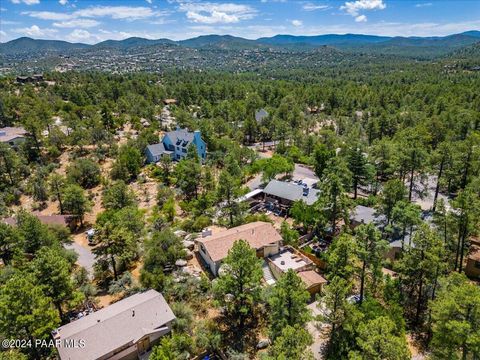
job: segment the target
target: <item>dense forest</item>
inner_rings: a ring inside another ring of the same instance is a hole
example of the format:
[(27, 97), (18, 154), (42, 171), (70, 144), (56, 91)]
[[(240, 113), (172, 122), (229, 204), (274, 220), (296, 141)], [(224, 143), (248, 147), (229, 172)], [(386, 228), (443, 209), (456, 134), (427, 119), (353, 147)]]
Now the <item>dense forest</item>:
[[(480, 290), (476, 279), (466, 277), (464, 270), (472, 239), (480, 235), (480, 71), (470, 70), (479, 59), (423, 61), (376, 59), (366, 58), (340, 64), (242, 73), (174, 70), (161, 73), (135, 73), (119, 75), (100, 72), (48, 72), (40, 83), (18, 84), (13, 77), (0, 78), (0, 127), (21, 126), (30, 134), (18, 150), (0, 142), (0, 217), (16, 216), (16, 227), (0, 222), (0, 338), (5, 339), (49, 339), (51, 332), (88, 303), (122, 298), (145, 289), (155, 288), (164, 295), (176, 315), (174, 330), (153, 349), (150, 359), (187, 359), (200, 354), (222, 350), (229, 359), (312, 359), (310, 324), (322, 329), (326, 341), (320, 350), (326, 359), (409, 359), (417, 353), (431, 359), (476, 359), (480, 357)], [(319, 256), (328, 283), (317, 299), (317, 316), (308, 309), (309, 295), (297, 274), (289, 270), (273, 287), (262, 286), (262, 266), (245, 241), (237, 241), (224, 261), (230, 272), (214, 280), (205, 273), (197, 277), (172, 271), (172, 264), (186, 256), (180, 232), (197, 233), (210, 226), (231, 227), (258, 220), (271, 221), (265, 214), (251, 212), (236, 199), (248, 192), (248, 183), (258, 175), (264, 183), (275, 178), (288, 178), (298, 163), (312, 170), (318, 178), (319, 198), (310, 206), (299, 200), (292, 207), (279, 228), (284, 243), (299, 248), (305, 234), (329, 244)], [(145, 165), (145, 147), (158, 142), (160, 132), (176, 126), (200, 131), (209, 151), (204, 164), (193, 149), (178, 164), (163, 158), (158, 165)], [(95, 232), (93, 276), (77, 264), (77, 256), (68, 244), (91, 227)], [(370, 206), (387, 221), (382, 230), (371, 224), (350, 227), (350, 214), (357, 205)], [(0, 353), (0, 359), (47, 358), (55, 353), (53, 348), (18, 348)], [(42, 224), (32, 213), (50, 211), (75, 217), (73, 230)], [(396, 259), (385, 258), (392, 238), (401, 238), (402, 250)], [(175, 124), (166, 124), (161, 118), (165, 98), (176, 99), (176, 105), (168, 106)], [(260, 121), (255, 120), (255, 111), (264, 108), (269, 115)], [(429, 195), (434, 201), (426, 210), (418, 202)], [(268, 349), (259, 351), (259, 338), (268, 338)], [(260, 156), (265, 146), (272, 148), (271, 156)]]

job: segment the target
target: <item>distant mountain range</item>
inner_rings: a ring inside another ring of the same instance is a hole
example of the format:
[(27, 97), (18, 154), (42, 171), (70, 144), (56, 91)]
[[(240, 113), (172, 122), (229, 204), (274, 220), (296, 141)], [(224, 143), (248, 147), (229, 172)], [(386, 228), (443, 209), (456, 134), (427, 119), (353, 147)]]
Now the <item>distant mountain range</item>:
[(24, 37), (0, 44), (0, 53), (5, 56), (12, 56), (32, 53), (47, 52), (61, 53), (79, 50), (90, 50), (110, 48), (114, 49), (125, 50), (133, 48), (160, 45), (168, 45), (199, 49), (222, 49), (227, 50), (250, 49), (266, 49), (270, 48), (296, 50), (310, 50), (322, 46), (336, 47), (343, 50), (406, 55), (410, 53), (430, 54), (445, 53), (480, 42), (480, 31), (473, 30), (462, 33), (441, 37), (395, 37), (355, 34), (346, 34), (342, 35), (334, 34), (311, 36), (277, 35), (272, 37), (265, 37), (253, 40), (227, 35), (207, 35), (179, 41), (175, 41), (168, 39), (162, 39), (152, 40), (143, 38), (133, 37), (122, 40), (108, 40), (93, 45), (54, 40), (40, 40)]

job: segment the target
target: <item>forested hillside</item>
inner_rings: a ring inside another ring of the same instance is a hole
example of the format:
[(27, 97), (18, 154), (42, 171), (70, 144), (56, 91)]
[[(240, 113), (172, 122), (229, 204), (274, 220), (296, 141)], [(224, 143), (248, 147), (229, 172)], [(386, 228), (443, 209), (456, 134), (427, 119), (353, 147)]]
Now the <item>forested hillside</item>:
[[(223, 353), (230, 359), (409, 359), (413, 357), (439, 359), (476, 359), (480, 357), (480, 294), (477, 275), (465, 276), (470, 264), (480, 232), (480, 76), (477, 44), (430, 61), (418, 61), (384, 55), (361, 54), (353, 57), (334, 48), (319, 48), (294, 64), (295, 55), (275, 58), (268, 67), (256, 58), (255, 67), (241, 72), (171, 67), (161, 72), (135, 72), (120, 74), (98, 71), (45, 72), (42, 79), (20, 84), (13, 75), (0, 78), (0, 128), (23, 127), (26, 140), (18, 146), (0, 142), (0, 219), (15, 218), (15, 222), (0, 221), (0, 337), (7, 339), (49, 339), (53, 330), (75, 319), (86, 309), (102, 307), (148, 288), (161, 291), (176, 315), (172, 331), (153, 347), (150, 359), (188, 359), (198, 355)], [(216, 279), (191, 249), (206, 227), (218, 232), (257, 220), (273, 224), (286, 244), (314, 262), (316, 272), (328, 281), (312, 299), (305, 284), (292, 269), (270, 286), (262, 280), (263, 263), (246, 241), (236, 241), (224, 261), (223, 273)], [(248, 206), (241, 198), (252, 190), (263, 190), (271, 180), (297, 180), (314, 177), (319, 196), (310, 204), (298, 199), (288, 209)], [(204, 162), (192, 146), (181, 160), (164, 157), (155, 164), (146, 164), (146, 146), (158, 143), (165, 132), (179, 127), (200, 132), (208, 151)], [(48, 358), (56, 353), (54, 347), (12, 347), (1, 359)], [(66, 215), (74, 219), (71, 229), (42, 223), (37, 215)], [(382, 225), (364, 221), (354, 225), (354, 213), (359, 206), (372, 209)], [(266, 115), (256, 120), (257, 110), (263, 109)], [(87, 241), (91, 229), (95, 236)]]

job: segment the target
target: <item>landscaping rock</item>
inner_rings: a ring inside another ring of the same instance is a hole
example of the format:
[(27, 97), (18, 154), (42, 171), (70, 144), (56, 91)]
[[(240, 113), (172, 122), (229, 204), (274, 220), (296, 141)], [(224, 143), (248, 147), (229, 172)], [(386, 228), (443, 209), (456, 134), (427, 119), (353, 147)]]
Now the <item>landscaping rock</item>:
[(257, 349), (263, 349), (267, 348), (270, 344), (270, 340), (268, 339), (261, 339), (257, 344)]
[(179, 267), (183, 267), (187, 265), (187, 261), (182, 259), (180, 259), (176, 261), (175, 264), (175, 265)]

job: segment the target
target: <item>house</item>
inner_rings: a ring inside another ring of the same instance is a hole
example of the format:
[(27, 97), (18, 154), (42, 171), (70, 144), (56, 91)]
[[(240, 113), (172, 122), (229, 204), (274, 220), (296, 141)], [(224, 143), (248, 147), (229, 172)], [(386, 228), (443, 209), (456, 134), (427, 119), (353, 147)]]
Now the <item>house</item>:
[(368, 224), (373, 223), (378, 226), (382, 225), (386, 220), (383, 215), (377, 215), (375, 208), (358, 205), (353, 210), (350, 215), (350, 227), (354, 228), (362, 224)]
[[(386, 218), (384, 215), (378, 215), (374, 208), (358, 205), (352, 211), (350, 215), (350, 226), (353, 230), (360, 225), (373, 223), (380, 232), (385, 236)], [(406, 246), (415, 247), (415, 243), (413, 241), (413, 234), (415, 231), (415, 227), (411, 235), (408, 231), (404, 236), (396, 229), (392, 232), (388, 234), (387, 239), (389, 242), (389, 248), (384, 257), (392, 261), (398, 260), (402, 251)], [(433, 226), (432, 220), (432, 216), (423, 214), (422, 217), (425, 222)]]
[(302, 280), (306, 287), (306, 289), (312, 297), (316, 294), (321, 293), (324, 285), (327, 284), (327, 280), (321, 275), (317, 272), (313, 270), (308, 270), (297, 273)]
[[(378, 215), (376, 209), (362, 205), (358, 205), (351, 211), (349, 219), (351, 228), (354, 229), (359, 226), (362, 225), (374, 224), (379, 231), (383, 231), (383, 229), (386, 224), (386, 217), (383, 215)], [(402, 241), (398, 234), (391, 239), (390, 238), (389, 248), (386, 254), (385, 253), (385, 258), (393, 261), (398, 259), (402, 250)], [(404, 244), (409, 244), (409, 235), (407, 234), (404, 240)]]
[(146, 149), (147, 163), (156, 163), (160, 160), (162, 156), (169, 156), (174, 160), (179, 161), (187, 155), (188, 147), (192, 144), (196, 147), (198, 155), (203, 162), (206, 158), (206, 145), (201, 136), (201, 132), (198, 130), (191, 132), (185, 129), (176, 128), (177, 130), (168, 132), (164, 135), (161, 142), (157, 144), (148, 145)]
[(16, 82), (19, 83), (27, 83), (32, 81), (32, 79), (28, 76), (17, 76), (16, 78)]
[(258, 221), (239, 226), (219, 233), (210, 235), (196, 240), (196, 247), (198, 252), (214, 275), (218, 275), (218, 271), (223, 260), (227, 256), (229, 251), (237, 240), (246, 240), (252, 248), (256, 249), (257, 257), (262, 258), (266, 258), (279, 252), (282, 239), (281, 235), (277, 231), (272, 224), (265, 222)]
[(480, 239), (474, 238), (470, 238), (470, 248), (469, 253), (466, 259), (465, 272), (466, 275), (471, 278), (475, 278), (480, 279)]
[(147, 163), (157, 163), (162, 157), (163, 156), (168, 156), (172, 158), (173, 158), (174, 151), (170, 151), (166, 149), (163, 143), (157, 143), (159, 144), (154, 144), (148, 145), (146, 149), (146, 153)]
[[(69, 215), (42, 215), (37, 212), (32, 212), (32, 216), (33, 215), (43, 224), (49, 226), (60, 226), (64, 227), (73, 228), (75, 224), (73, 216)], [(4, 219), (3, 218), (3, 222), (11, 226), (17, 226), (17, 219), (14, 217), (9, 217)]]
[(262, 109), (257, 110), (255, 113), (255, 119), (257, 123), (261, 123), (263, 120), (269, 116), (269, 114), (266, 110), (262, 108)]
[(171, 331), (171, 324), (175, 320), (175, 316), (162, 295), (153, 289), (128, 297), (80, 319), (60, 327), (52, 334), (57, 344), (57, 349), (61, 360), (83, 360), (106, 359), (124, 360), (137, 359), (151, 349), (152, 345), (156, 344), (160, 338)]
[(26, 137), (27, 131), (21, 127), (3, 127), (5, 128), (0, 128), (0, 142), (9, 144), (11, 146), (15, 148), (16, 148), (26, 140)]
[(291, 182), (287, 182), (276, 180), (271, 180), (264, 189), (263, 191), (265, 195), (264, 200), (267, 201), (277, 203), (284, 206), (289, 207), (296, 201), (302, 200), (308, 205), (312, 205), (318, 198), (320, 192), (319, 190), (307, 187)]
[[(297, 273), (304, 283), (307, 289), (312, 296), (322, 291), (322, 286), (327, 282), (325, 278), (315, 271), (316, 267), (312, 260), (302, 254), (290, 246), (286, 246), (280, 250), (280, 252), (272, 255), (265, 260), (269, 268), (275, 279), (279, 278), (286, 272), (291, 269)], [(269, 284), (273, 284), (271, 280)]]
[(31, 76), (17, 76), (16, 79), (17, 83), (24, 83), (39, 82), (44, 80), (43, 74), (35, 74)]

